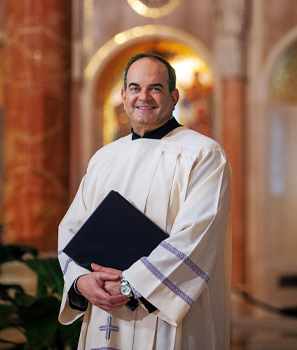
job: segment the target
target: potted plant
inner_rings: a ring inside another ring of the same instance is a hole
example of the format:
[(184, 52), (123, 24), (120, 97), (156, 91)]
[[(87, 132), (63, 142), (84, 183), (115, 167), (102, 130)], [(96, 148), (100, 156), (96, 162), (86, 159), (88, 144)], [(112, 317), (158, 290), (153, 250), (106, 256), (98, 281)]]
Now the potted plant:
[[(5, 343), (8, 349), (23, 350), (55, 350), (76, 349), (82, 320), (80, 319), (70, 325), (66, 326), (61, 325), (58, 321), (58, 317), (63, 287), (63, 276), (57, 258), (41, 258), (38, 253), (37, 249), (28, 246), (12, 245), (0, 246), (0, 266), (5, 263), (16, 261), (26, 265), (36, 274), (37, 280), (36, 292), (34, 296), (26, 294), (20, 284), (0, 284), (0, 341), (2, 349)], [(1, 331), (13, 328), (15, 332), (21, 332), (25, 341), (20, 343), (2, 338)]]

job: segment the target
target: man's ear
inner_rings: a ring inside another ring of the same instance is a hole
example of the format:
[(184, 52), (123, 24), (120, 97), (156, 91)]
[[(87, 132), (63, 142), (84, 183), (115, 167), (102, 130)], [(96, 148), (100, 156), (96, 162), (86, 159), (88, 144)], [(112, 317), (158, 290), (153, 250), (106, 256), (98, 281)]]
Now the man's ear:
[(125, 90), (124, 87), (122, 87), (121, 92), (122, 101), (124, 104), (125, 101), (125, 96), (126, 98), (125, 94)]
[(172, 99), (174, 106), (176, 105), (179, 99), (179, 91), (180, 90), (176, 89), (172, 92)]

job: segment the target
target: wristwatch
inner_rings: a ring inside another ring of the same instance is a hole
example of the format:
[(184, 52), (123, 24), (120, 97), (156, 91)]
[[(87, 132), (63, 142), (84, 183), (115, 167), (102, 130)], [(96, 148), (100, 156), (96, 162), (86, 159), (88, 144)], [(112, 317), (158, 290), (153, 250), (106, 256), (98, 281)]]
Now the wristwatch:
[(121, 294), (125, 295), (127, 297), (134, 297), (133, 291), (131, 286), (128, 281), (127, 281), (123, 275), (122, 274), (121, 278), (119, 290)]

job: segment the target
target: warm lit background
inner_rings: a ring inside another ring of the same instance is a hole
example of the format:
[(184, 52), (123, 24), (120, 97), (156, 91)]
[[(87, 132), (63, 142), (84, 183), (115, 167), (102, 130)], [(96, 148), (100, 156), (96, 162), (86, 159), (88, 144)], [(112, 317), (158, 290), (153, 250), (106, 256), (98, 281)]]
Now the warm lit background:
[(50, 0), (0, 0), (0, 175), (1, 190), (0, 217), (2, 225), (1, 244), (16, 243), (32, 246), (47, 254), (57, 254), (57, 227), (71, 202), (91, 156), (98, 148), (130, 132), (130, 127), (121, 103), (120, 92), (125, 65), (133, 54), (144, 51), (153, 52), (163, 56), (175, 67), (181, 98), (174, 113), (179, 122), (220, 142), (226, 150), (233, 172), (232, 222), (233, 226), (233, 266), (232, 275), (233, 295), (233, 349), (276, 350), (297, 349), (296, 320), (279, 317), (249, 306), (235, 291), (238, 286), (259, 299), (277, 307), (296, 305), (297, 245), (297, 155), (297, 0), (74, 0), (70, 1)]

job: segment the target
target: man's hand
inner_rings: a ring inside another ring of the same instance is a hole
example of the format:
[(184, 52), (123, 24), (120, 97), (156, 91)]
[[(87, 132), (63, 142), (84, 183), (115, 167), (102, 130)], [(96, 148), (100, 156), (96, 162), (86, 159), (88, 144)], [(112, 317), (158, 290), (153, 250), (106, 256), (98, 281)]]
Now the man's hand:
[[(104, 270), (107, 269), (95, 264), (91, 264), (94, 271), (88, 274), (80, 276), (77, 281), (77, 288), (80, 293), (88, 300), (94, 305), (106, 311), (109, 311), (122, 308), (130, 299), (119, 293), (119, 287), (120, 281), (121, 271), (110, 269)], [(115, 293), (117, 287), (118, 293), (111, 295), (110, 291)], [(107, 289), (105, 288), (105, 284), (107, 284)]]
[(108, 273), (110, 274), (119, 276), (120, 277), (116, 280), (105, 280), (104, 285), (104, 289), (111, 295), (122, 295), (119, 290), (121, 277), (120, 276), (122, 275), (122, 271), (111, 268), (107, 268), (93, 263), (91, 266), (94, 271), (99, 272)]

